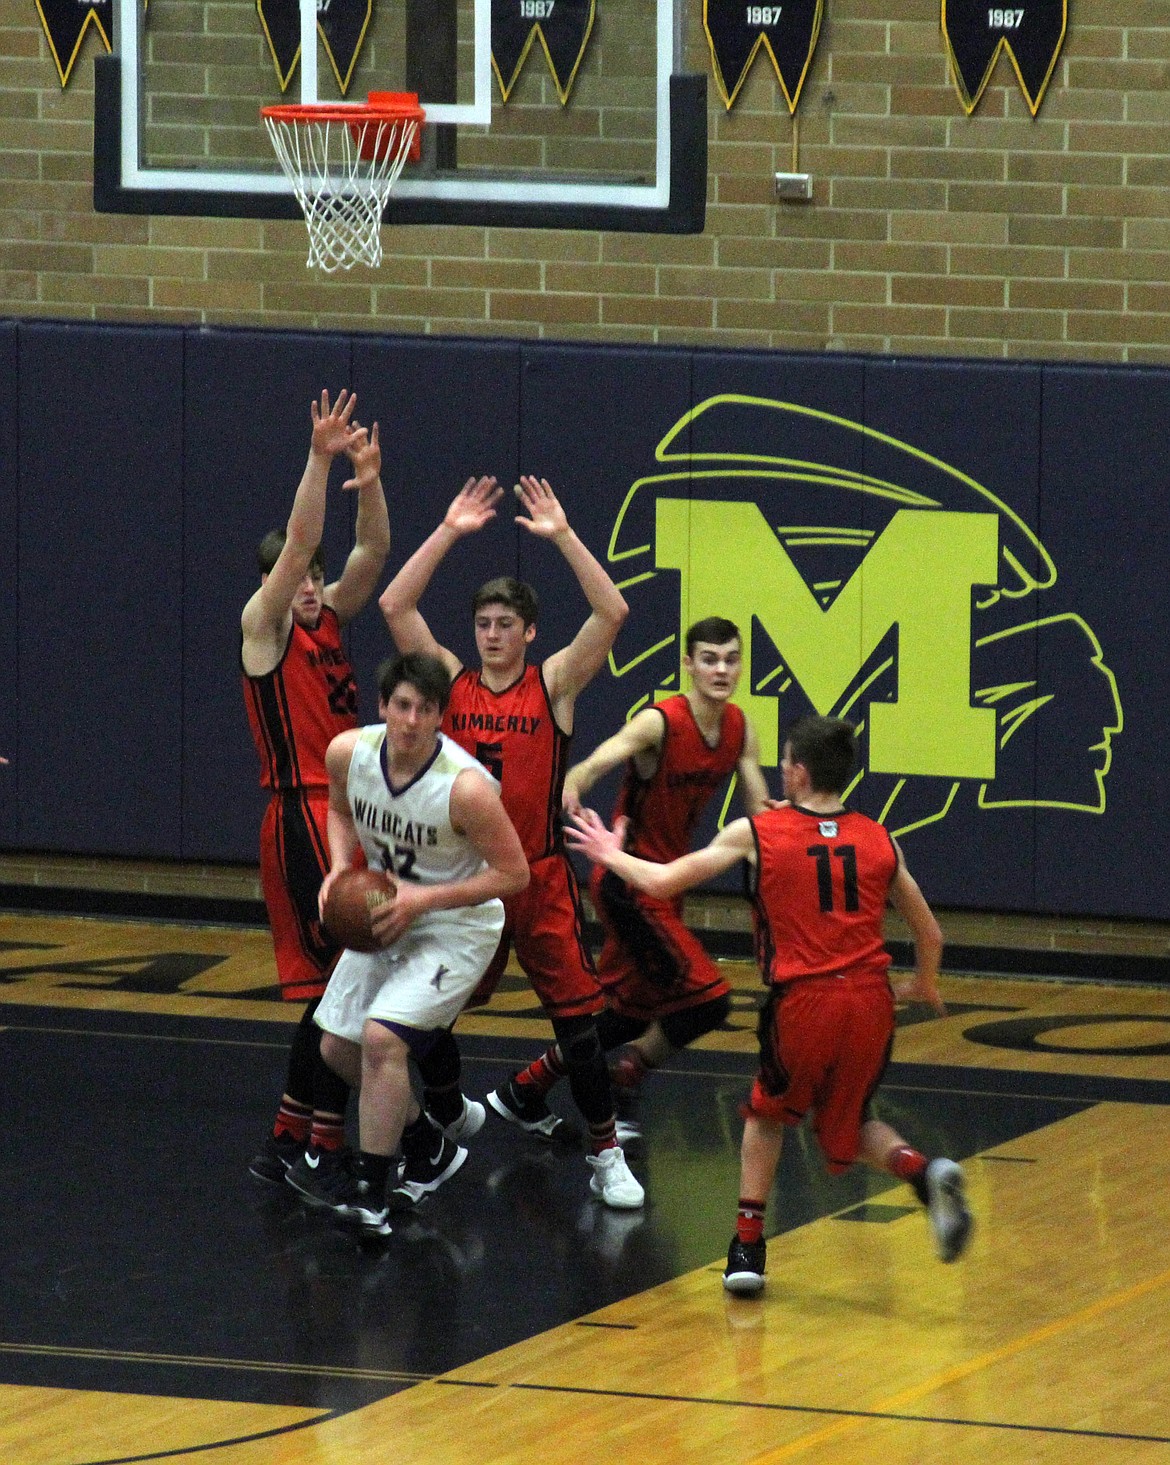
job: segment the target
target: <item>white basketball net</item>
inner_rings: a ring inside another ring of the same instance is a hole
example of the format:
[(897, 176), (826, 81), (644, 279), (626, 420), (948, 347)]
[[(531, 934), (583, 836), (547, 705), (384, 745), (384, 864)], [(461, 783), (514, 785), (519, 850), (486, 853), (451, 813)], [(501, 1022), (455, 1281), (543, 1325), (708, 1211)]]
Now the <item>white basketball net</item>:
[(309, 236), (308, 265), (330, 273), (362, 263), (377, 268), (382, 258), (380, 231), (384, 205), (404, 165), (418, 127), (417, 121), (390, 117), (375, 119), (360, 117), (351, 122), (302, 118), (290, 121), (265, 116), (264, 120), (277, 156), (304, 212)]

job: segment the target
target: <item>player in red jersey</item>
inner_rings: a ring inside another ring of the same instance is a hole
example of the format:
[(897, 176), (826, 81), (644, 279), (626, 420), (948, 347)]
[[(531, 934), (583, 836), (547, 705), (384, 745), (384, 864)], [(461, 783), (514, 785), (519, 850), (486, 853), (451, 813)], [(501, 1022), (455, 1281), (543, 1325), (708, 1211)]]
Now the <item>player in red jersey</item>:
[[(552, 1022), (575, 1101), (589, 1128), (592, 1192), (614, 1208), (637, 1208), (644, 1200), (642, 1188), (629, 1170), (617, 1141), (612, 1091), (595, 1021), (604, 1004), (593, 962), (583, 937), (579, 894), (573, 870), (564, 853), (560, 817), (564, 773), (576, 698), (605, 662), (628, 606), (605, 570), (577, 536), (547, 481), (526, 475), (515, 489), (523, 511), (516, 519), (528, 532), (557, 546), (573, 572), (592, 611), (572, 641), (538, 665), (526, 665), (527, 650), (536, 636), (537, 600), (532, 588), (506, 576), (487, 582), (472, 599), (479, 670), (467, 669), (453, 652), (439, 646), (416, 607), (441, 560), (459, 538), (479, 530), (494, 517), (502, 491), (493, 477), (470, 478), (435, 531), (404, 565), (379, 602), (399, 651), (422, 651), (439, 656), (454, 678), (442, 729), (500, 779), (504, 806), (518, 831), (532, 873), (529, 887), (505, 901), (505, 926), (499, 950), (469, 1006), (487, 1002), (498, 983), (512, 946)], [(494, 1112), (528, 1132), (550, 1138), (559, 1123), (538, 1091), (519, 1074), (487, 1097)], [(442, 1124), (460, 1099), (458, 1045), (452, 1037), (434, 1046), (423, 1066), (428, 1111)]]
[[(718, 786), (734, 769), (749, 814), (769, 805), (768, 790), (760, 768), (758, 738), (740, 708), (732, 702), (741, 671), (741, 638), (735, 623), (714, 615), (696, 623), (686, 633), (683, 667), (690, 679), (690, 689), (641, 711), (565, 776), (563, 809), (571, 815), (597, 781), (624, 762), (626, 768), (614, 815), (627, 820), (626, 849), (642, 858), (665, 864), (688, 851), (696, 822)], [(730, 1009), (730, 987), (702, 945), (683, 923), (681, 894), (670, 900), (654, 899), (599, 866), (594, 869), (589, 889), (606, 932), (597, 966), (607, 1005), (597, 1024), (604, 1050), (626, 1045), (610, 1073), (615, 1084), (631, 1098), (647, 1074), (674, 1053), (723, 1023)], [(529, 1069), (534, 1083), (549, 1087), (550, 1054)]]
[(853, 728), (836, 718), (808, 717), (795, 724), (788, 737), (781, 766), (787, 804), (727, 825), (707, 847), (663, 865), (639, 859), (622, 850), (623, 824), (611, 832), (591, 809), (575, 816), (568, 843), (628, 882), (665, 900), (746, 860), (753, 872), (757, 952), (769, 995), (760, 1019), (760, 1066), (745, 1113), (738, 1220), (723, 1280), (727, 1291), (750, 1296), (763, 1288), (766, 1252), (763, 1236), (765, 1207), (780, 1157), (785, 1127), (797, 1125), (809, 1111), (830, 1171), (840, 1173), (857, 1159), (908, 1182), (926, 1207), (940, 1259), (953, 1262), (966, 1246), (972, 1226), (960, 1167), (948, 1158), (927, 1159), (873, 1113), (872, 1101), (893, 1047), (894, 1009), (882, 920), (888, 900), (905, 920), (915, 942), (916, 970), (898, 984), (898, 995), (946, 1012), (936, 984), (944, 938), (893, 837), (881, 825), (841, 804), (857, 756)]
[[(331, 1157), (342, 1148), (347, 1087), (320, 1058), (320, 1031), (312, 1018), (340, 949), (320, 927), (317, 894), (329, 864), (327, 836), (328, 779), (324, 755), (334, 735), (357, 725), (357, 688), (340, 640), (340, 628), (362, 609), (376, 588), (389, 548), (389, 521), (380, 475), (381, 463), (377, 424), (366, 430), (352, 418), (357, 398), (343, 389), (331, 407), (327, 391), (312, 406), (311, 448), (285, 530), (268, 533), (258, 549), (261, 583), (241, 613), (241, 670), (248, 715), (261, 766), (261, 782), (272, 794), (261, 828), (261, 880), (272, 933), (282, 998), (308, 1002), (292, 1042), (286, 1083), (272, 1131), (249, 1167), (256, 1177), (280, 1183), (309, 1146)], [(329, 470), (338, 454), (348, 455), (354, 474), (342, 487), (357, 493), (356, 540), (338, 580), (326, 585), (321, 550)]]

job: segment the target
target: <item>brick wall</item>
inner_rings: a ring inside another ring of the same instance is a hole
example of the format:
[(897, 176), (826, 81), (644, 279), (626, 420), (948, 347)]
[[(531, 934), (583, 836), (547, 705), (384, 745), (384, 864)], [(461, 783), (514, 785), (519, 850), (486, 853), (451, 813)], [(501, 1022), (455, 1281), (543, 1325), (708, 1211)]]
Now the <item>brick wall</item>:
[[(695, 238), (440, 227), (395, 228), (382, 270), (325, 279), (306, 273), (304, 227), (293, 223), (95, 215), (91, 200), (92, 59), (101, 44), (91, 28), (68, 88), (62, 91), (32, 0), (8, 0), (0, 21), (0, 312), (13, 315), (231, 323), (880, 352), (1164, 362), (1170, 359), (1170, 17), (1165, 0), (1070, 0), (1070, 30), (1038, 118), (1032, 119), (1009, 63), (1003, 57), (975, 115), (965, 117), (947, 71), (935, 0), (879, 7), (870, 0), (830, 0), (798, 116), (798, 139), (767, 58), (759, 59), (729, 114), (711, 84), (709, 205), (706, 233)], [(631, 41), (629, 1), (598, 0), (598, 22), (571, 101), (542, 142), (528, 118), (556, 104), (542, 56), (532, 55), (493, 136), (464, 146), (463, 160), (492, 162), (541, 154), (551, 166), (636, 159), (645, 144), (646, 53)], [(154, 116), (156, 146), (197, 153), (206, 129), (230, 128), (243, 157), (253, 148), (254, 91), (272, 90), (272, 67), (251, 14), (245, 35), (234, 36), (246, 8), (152, 0), (152, 62), (193, 99)], [(776, 204), (771, 175), (794, 165), (816, 179), (812, 205)], [(621, 119), (598, 103), (597, 70), (627, 70), (632, 104)], [(688, 64), (710, 72), (699, 1), (691, 0)], [(214, 42), (215, 65), (186, 54), (192, 25)], [(215, 105), (228, 80), (247, 105)], [(910, 17), (876, 20), (881, 7)], [(391, 33), (370, 40), (392, 50)]]

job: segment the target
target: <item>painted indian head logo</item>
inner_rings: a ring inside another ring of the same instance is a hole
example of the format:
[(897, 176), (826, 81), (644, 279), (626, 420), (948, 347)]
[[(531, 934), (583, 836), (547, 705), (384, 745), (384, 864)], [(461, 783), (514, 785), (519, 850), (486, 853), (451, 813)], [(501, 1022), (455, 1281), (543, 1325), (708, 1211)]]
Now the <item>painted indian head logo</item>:
[(660, 470), (633, 483), (613, 525), (607, 557), (632, 608), (630, 626), (643, 640), (639, 653), (610, 669), (631, 688), (629, 713), (680, 688), (683, 629), (705, 615), (734, 619), (744, 635), (743, 673), (736, 699), (755, 723), (765, 766), (778, 764), (782, 731), (807, 711), (844, 717), (859, 727), (864, 763), (846, 796), (901, 835), (945, 817), (958, 799), (973, 798), (981, 808), (1044, 807), (1102, 814), (1113, 737), (1123, 726), (1115, 676), (1090, 625), (1056, 600), (1057, 568), (1037, 534), (1016, 511), (959, 468), (862, 423), (789, 402), (726, 393), (706, 399), (671, 427), (655, 449)]

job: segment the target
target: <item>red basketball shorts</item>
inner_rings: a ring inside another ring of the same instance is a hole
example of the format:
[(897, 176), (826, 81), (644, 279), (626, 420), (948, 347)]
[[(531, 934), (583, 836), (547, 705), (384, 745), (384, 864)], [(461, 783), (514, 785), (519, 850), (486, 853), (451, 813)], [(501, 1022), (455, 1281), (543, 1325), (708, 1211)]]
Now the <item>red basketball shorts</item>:
[(789, 1125), (797, 1125), (811, 1109), (816, 1136), (831, 1171), (838, 1174), (856, 1159), (864, 1113), (888, 1064), (894, 1033), (894, 1000), (884, 972), (803, 978), (784, 984), (778, 991), (769, 1022), (761, 1033), (762, 1042), (771, 1042), (773, 1054), (762, 1056), (762, 1069), (770, 1068), (766, 1057), (775, 1058), (783, 1088), (777, 1093), (769, 1092), (763, 1072), (755, 1078), (749, 1108), (756, 1116)]
[(340, 949), (322, 929), (317, 906), (319, 888), (329, 867), (327, 833), (328, 792), (324, 787), (273, 795), (262, 821), (260, 844), (261, 883), (271, 929), (282, 998), (289, 1001), (308, 1000), (322, 995)]
[(681, 899), (675, 902), (656, 899), (630, 887), (612, 873), (595, 866), (590, 882), (590, 893), (605, 930), (605, 940), (596, 966), (608, 1007), (622, 1016), (649, 1022), (658, 1017), (722, 997), (731, 989), (698, 939), (683, 925)]
[(593, 961), (584, 939), (579, 887), (571, 866), (564, 856), (557, 854), (530, 863), (531, 881), (526, 889), (505, 899), (505, 924), (498, 951), (467, 1006), (485, 1005), (497, 987), (512, 949), (549, 1017), (587, 1016), (597, 1013), (605, 1006)]

